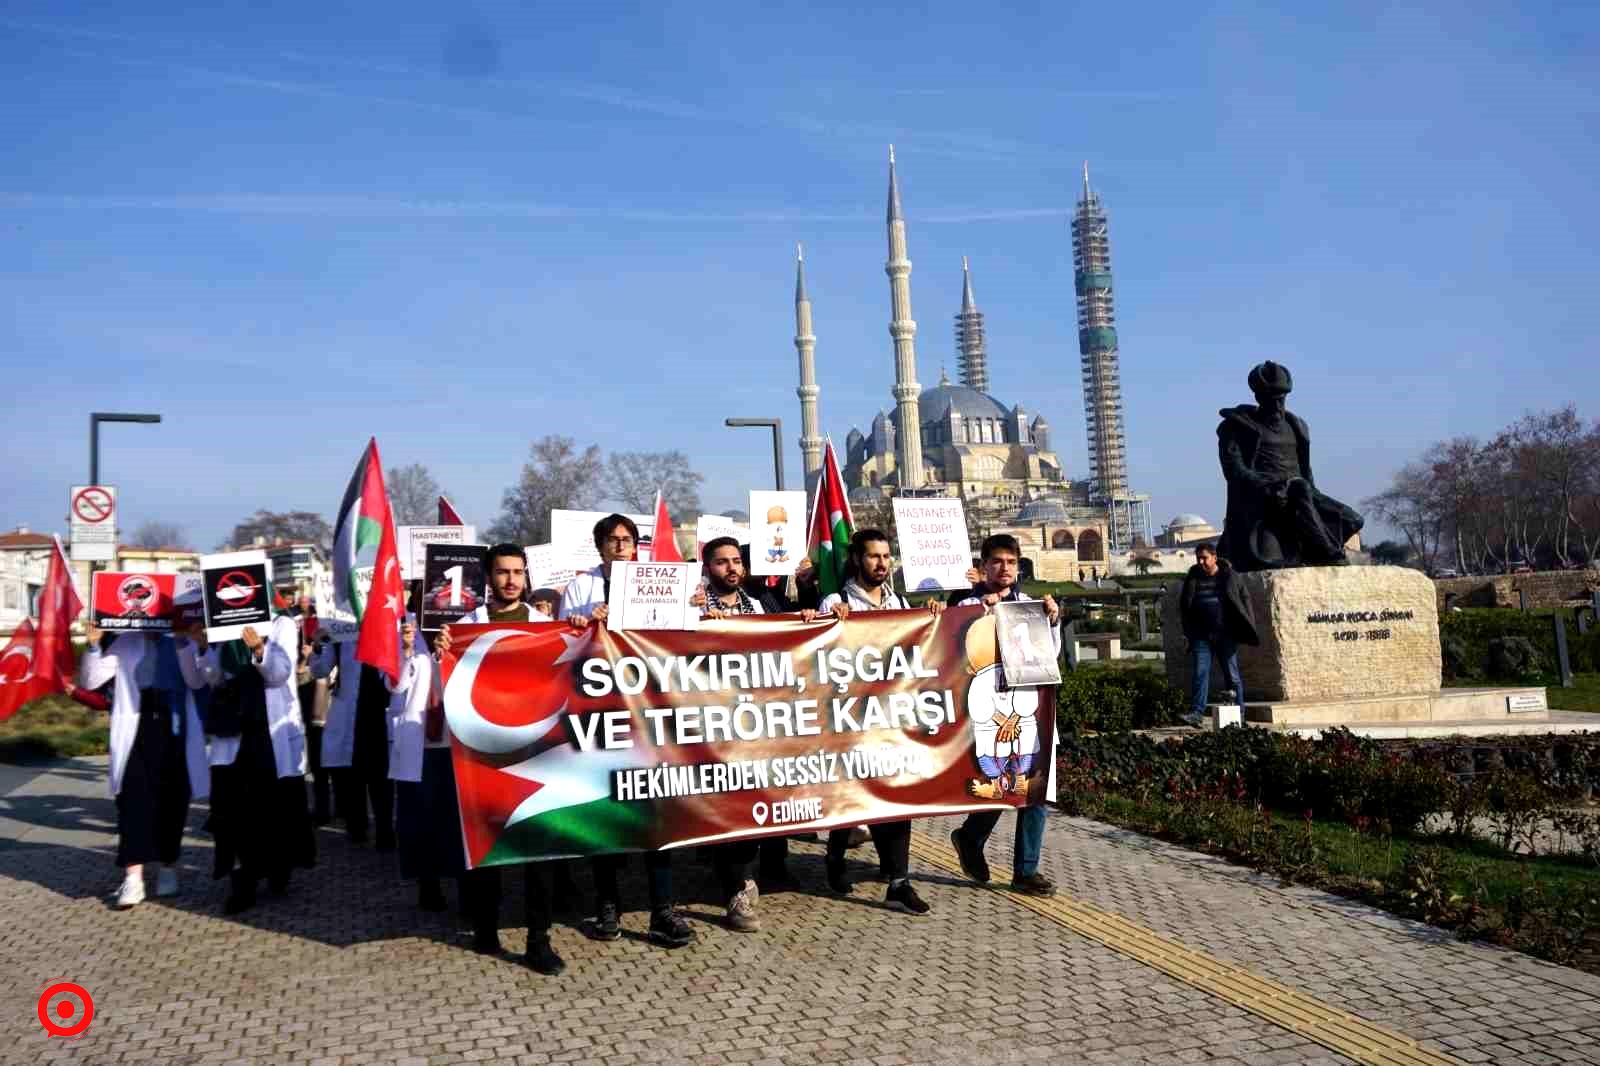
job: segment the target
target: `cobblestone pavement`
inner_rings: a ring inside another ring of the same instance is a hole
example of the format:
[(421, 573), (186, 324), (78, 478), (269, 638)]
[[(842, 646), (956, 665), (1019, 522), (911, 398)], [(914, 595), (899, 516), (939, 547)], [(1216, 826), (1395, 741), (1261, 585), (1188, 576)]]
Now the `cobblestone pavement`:
[[(670, 953), (645, 943), (642, 911), (626, 914), (623, 941), (597, 945), (580, 936), (576, 914), (562, 917), (553, 938), (570, 967), (558, 980), (470, 952), (459, 917), (418, 912), (390, 857), (348, 846), (341, 831), (322, 830), (317, 869), (297, 874), (289, 895), (232, 920), (220, 915), (223, 885), (209, 881), (210, 845), (193, 810), (180, 897), (112, 911), (114, 809), (104, 793), (104, 760), (76, 760), (33, 775), (0, 767), (0, 1062), (291, 1063), (599, 1062), (916, 1063), (1339, 1063), (1353, 1061), (937, 869), (915, 870), (934, 914), (918, 919), (882, 907), (882, 885), (862, 882), (848, 899), (825, 893), (818, 845), (794, 844), (791, 865), (809, 890), (761, 897), (762, 932), (740, 935), (724, 928), (709, 876), (687, 855), (679, 856), (679, 894), (700, 935), (695, 944)], [(1310, 890), (1288, 888), (1209, 858), (1084, 821), (1055, 816), (1046, 843), (1046, 867), (1068, 893), (1218, 958), (1282, 982), (1465, 1062), (1543, 1063), (1600, 1062), (1600, 979), (1479, 946)], [(80, 1040), (46, 1039), (35, 1014), (38, 990), (57, 977), (83, 985), (95, 999), (95, 1020)], [(521, 950), (519, 878), (507, 884), (503, 939)], [(991, 842), (990, 863), (1003, 874), (1011, 848), (1009, 819)], [(926, 838), (945, 845), (950, 819), (918, 823)], [(871, 846), (853, 853), (858, 877), (870, 872)], [(623, 886), (631, 905), (643, 905), (638, 879)]]

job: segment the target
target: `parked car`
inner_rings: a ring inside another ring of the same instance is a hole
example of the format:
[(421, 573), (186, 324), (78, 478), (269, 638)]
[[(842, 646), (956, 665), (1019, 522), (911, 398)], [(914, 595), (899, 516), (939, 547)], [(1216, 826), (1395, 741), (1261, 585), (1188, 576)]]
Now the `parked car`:
[(1450, 579), (1462, 576), (1454, 568), (1440, 568), (1434, 572), (1435, 579)]

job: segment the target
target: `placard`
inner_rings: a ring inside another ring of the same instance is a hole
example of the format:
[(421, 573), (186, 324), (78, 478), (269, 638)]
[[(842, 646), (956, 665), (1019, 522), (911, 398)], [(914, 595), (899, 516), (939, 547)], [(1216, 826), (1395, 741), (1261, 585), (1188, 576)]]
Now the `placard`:
[[(314, 578), (313, 593), (318, 623), (317, 636), (326, 635), (332, 642), (337, 643), (359, 639), (359, 624), (353, 613), (338, 608), (334, 591), (334, 580), (331, 568), (319, 568)], [(360, 586), (363, 599), (371, 583), (374, 567), (364, 567), (353, 571)]]
[(619, 631), (642, 630), (689, 630), (698, 628), (700, 610), (688, 602), (700, 584), (700, 564), (685, 562), (613, 563), (606, 627)]
[(272, 619), (271, 566), (264, 550), (203, 555), (200, 560), (205, 622), (208, 641), (218, 643), (239, 638), (245, 628), (252, 627), (265, 638)]
[[(575, 573), (587, 571), (599, 565), (601, 560), (593, 538), (593, 526), (613, 512), (599, 511), (583, 511), (556, 509), (551, 511), (551, 541), (557, 566), (571, 569)], [(654, 525), (654, 515), (627, 515), (638, 527), (639, 535), (638, 551), (642, 555), (650, 543)]]
[(115, 487), (103, 485), (72, 485), (69, 503), (69, 533), (71, 558), (75, 561), (113, 561), (116, 557), (117, 534), (116, 525), (116, 507), (117, 491)]
[(185, 574), (101, 571), (93, 574), (91, 604), (93, 623), (105, 632), (166, 632), (203, 620), (200, 575), (191, 573)]
[(1511, 714), (1548, 711), (1547, 695), (1544, 689), (1535, 692), (1515, 693), (1506, 696), (1507, 712)]
[(476, 542), (476, 528), (472, 525), (403, 525), (395, 528), (402, 580), (418, 580), (424, 577), (425, 557), (424, 550), (427, 544), (471, 544)]
[(972, 587), (966, 576), (973, 564), (961, 499), (955, 498), (895, 498), (892, 502), (899, 542), (898, 546), (905, 588), (907, 592), (943, 589), (964, 590)]
[(426, 633), (433, 633), (474, 611), (485, 601), (485, 562), (486, 546), (467, 544), (445, 544), (431, 543), (425, 545), (420, 608), (417, 612), (419, 629)]
[(733, 536), (741, 546), (750, 544), (750, 525), (724, 515), (701, 515), (696, 522), (696, 542), (695, 559), (702, 559), (705, 545), (711, 541), (726, 536)]
[(805, 523), (807, 516), (806, 492), (802, 491), (755, 490), (750, 492), (750, 538), (751, 574), (760, 576), (793, 574), (807, 550)]
[(553, 544), (525, 545), (528, 589), (532, 590), (545, 589), (562, 591), (575, 575), (575, 571), (570, 565), (564, 566), (558, 562)]
[(1011, 688), (1027, 688), (1060, 683), (1061, 678), (1059, 664), (1054, 647), (1049, 619), (1043, 601), (1001, 601), (995, 605), (996, 635), (1006, 685)]

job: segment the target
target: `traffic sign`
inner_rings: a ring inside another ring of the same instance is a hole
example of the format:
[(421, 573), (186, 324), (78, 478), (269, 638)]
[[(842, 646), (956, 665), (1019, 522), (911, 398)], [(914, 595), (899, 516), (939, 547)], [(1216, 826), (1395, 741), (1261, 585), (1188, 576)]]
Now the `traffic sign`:
[(116, 487), (101, 485), (72, 486), (69, 509), (71, 556), (74, 561), (111, 561), (115, 559), (117, 543), (116, 512)]

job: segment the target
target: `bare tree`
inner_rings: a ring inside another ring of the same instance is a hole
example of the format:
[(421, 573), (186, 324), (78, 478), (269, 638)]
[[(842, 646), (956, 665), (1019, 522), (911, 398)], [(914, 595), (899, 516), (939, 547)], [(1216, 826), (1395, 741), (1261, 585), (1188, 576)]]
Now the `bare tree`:
[(172, 548), (186, 551), (191, 550), (185, 530), (177, 524), (158, 520), (150, 520), (142, 523), (124, 543), (128, 546), (137, 548), (150, 549)]
[(608, 457), (606, 478), (608, 494), (618, 499), (633, 513), (648, 513), (654, 505), (656, 491), (660, 491), (674, 520), (679, 521), (698, 515), (701, 509), (698, 491), (705, 478), (691, 469), (687, 456), (681, 450), (662, 452), (617, 452)]
[(236, 525), (223, 547), (249, 548), (260, 538), (267, 545), (278, 541), (315, 543), (326, 553), (331, 549), (332, 529), (321, 516), (313, 512), (299, 511), (275, 513), (263, 509)]
[(592, 445), (580, 451), (572, 438), (551, 434), (532, 443), (529, 461), (524, 465), (518, 483), (505, 491), (502, 501), (502, 513), (486, 533), (491, 540), (527, 544), (548, 542), (550, 536), (550, 512), (554, 509), (586, 509), (598, 502), (600, 482), (604, 466), (598, 446)]
[(442, 491), (426, 466), (419, 463), (393, 469), (386, 476), (385, 481), (396, 525), (433, 525), (437, 517), (437, 500)]
[(1397, 473), (1388, 489), (1363, 501), (1365, 508), (1401, 531), (1426, 570), (1431, 573), (1435, 566), (1447, 514), (1435, 486), (1432, 469), (1429, 464), (1419, 461), (1408, 464)]

